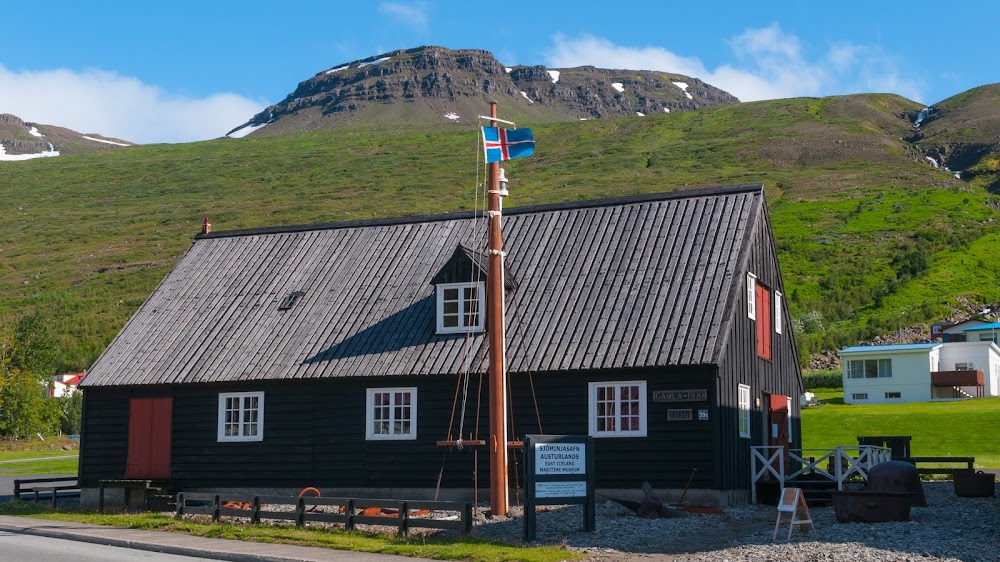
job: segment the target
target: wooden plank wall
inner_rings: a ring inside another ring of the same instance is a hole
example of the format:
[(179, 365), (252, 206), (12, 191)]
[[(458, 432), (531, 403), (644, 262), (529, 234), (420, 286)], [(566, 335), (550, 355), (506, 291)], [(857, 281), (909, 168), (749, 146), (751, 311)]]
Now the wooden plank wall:
[[(300, 381), (191, 385), (123, 389), (89, 388), (81, 469), (81, 483), (94, 486), (99, 479), (124, 478), (129, 397), (170, 395), (174, 398), (173, 459), (173, 484), (184, 487), (220, 486), (301, 487), (434, 487), (443, 465), (442, 486), (448, 488), (472, 488), (474, 449), (457, 450), (435, 447), (435, 441), (445, 439), (457, 382), (454, 377), (396, 377), (367, 380), (353, 378)], [(652, 403), (652, 391), (706, 388), (713, 399), (712, 369), (687, 368), (671, 370), (653, 369), (584, 375), (534, 375), (543, 428), (549, 434), (587, 434), (588, 381), (647, 380), (648, 434), (646, 438), (597, 438), (599, 486), (637, 489), (645, 479), (658, 488), (683, 487), (692, 468), (699, 468), (697, 486), (711, 485), (713, 463), (711, 422), (666, 422), (667, 408), (709, 408), (708, 403)], [(367, 387), (401, 387), (418, 386), (418, 439), (411, 441), (365, 441), (364, 423), (365, 391)], [(217, 442), (218, 392), (259, 391), (265, 392), (264, 439), (260, 442)], [(539, 430), (526, 374), (512, 377), (512, 401), (517, 439)], [(475, 430), (477, 396), (481, 402), (479, 437), (487, 438), (486, 380), (480, 394), (477, 374), (469, 386), (465, 437)], [(483, 448), (479, 455), (480, 487), (488, 487), (488, 456)], [(511, 458), (511, 480), (516, 470), (523, 470), (523, 453), (519, 452)]]
[[(801, 375), (796, 355), (787, 301), (777, 261), (775, 246), (766, 210), (762, 209), (752, 236), (752, 242), (749, 249), (748, 270), (756, 275), (759, 281), (772, 290), (782, 292), (782, 334), (772, 333), (772, 360), (760, 359), (756, 353), (756, 323), (748, 318), (746, 298), (746, 271), (742, 272), (735, 305), (731, 308), (733, 316), (728, 340), (720, 367), (720, 376), (717, 380), (717, 391), (720, 401), (718, 432), (716, 439), (720, 445), (716, 450), (716, 461), (721, 469), (716, 486), (720, 489), (750, 489), (750, 446), (767, 445), (766, 424), (767, 402), (764, 393), (785, 395), (791, 398), (793, 423), (791, 448), (801, 448), (801, 433), (799, 397), (802, 392)], [(749, 384), (751, 403), (751, 439), (740, 438), (738, 427), (738, 384)], [(763, 313), (758, 307), (757, 315)]]

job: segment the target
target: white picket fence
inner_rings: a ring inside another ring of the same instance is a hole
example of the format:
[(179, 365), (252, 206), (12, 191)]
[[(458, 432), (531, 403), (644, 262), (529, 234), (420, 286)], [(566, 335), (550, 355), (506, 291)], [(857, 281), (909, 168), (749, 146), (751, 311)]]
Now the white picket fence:
[[(868, 471), (874, 465), (891, 460), (891, 448), (863, 445), (859, 446), (839, 446), (834, 449), (786, 449), (780, 446), (751, 446), (752, 502), (757, 503), (757, 482), (769, 474), (780, 483), (780, 489), (785, 488), (786, 483), (805, 473), (811, 473), (825, 478), (837, 483), (838, 490), (842, 490), (844, 482), (851, 477), (857, 475), (866, 480)], [(786, 475), (786, 457), (791, 461), (790, 465), (798, 468)]]

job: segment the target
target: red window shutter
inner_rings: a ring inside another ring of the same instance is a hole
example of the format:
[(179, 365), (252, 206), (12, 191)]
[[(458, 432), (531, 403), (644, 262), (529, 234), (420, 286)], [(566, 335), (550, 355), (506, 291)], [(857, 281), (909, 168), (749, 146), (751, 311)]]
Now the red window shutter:
[(771, 358), (771, 341), (772, 319), (771, 301), (770, 290), (758, 282), (756, 289), (757, 305), (756, 339), (757, 341), (757, 353), (759, 357), (770, 360)]

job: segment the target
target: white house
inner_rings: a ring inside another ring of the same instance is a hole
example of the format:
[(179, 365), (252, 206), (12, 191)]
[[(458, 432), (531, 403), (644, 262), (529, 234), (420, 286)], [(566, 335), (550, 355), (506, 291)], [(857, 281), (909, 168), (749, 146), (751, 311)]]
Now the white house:
[(1000, 347), (991, 340), (958, 342), (873, 346), (855, 346), (840, 351), (843, 369), (844, 402), (850, 404), (891, 403), (900, 402), (924, 402), (933, 400), (958, 399), (1000, 395)]
[(57, 398), (68, 397), (79, 391), (77, 387), (84, 376), (86, 372), (69, 373), (52, 376), (52, 383), (49, 387), (49, 396)]

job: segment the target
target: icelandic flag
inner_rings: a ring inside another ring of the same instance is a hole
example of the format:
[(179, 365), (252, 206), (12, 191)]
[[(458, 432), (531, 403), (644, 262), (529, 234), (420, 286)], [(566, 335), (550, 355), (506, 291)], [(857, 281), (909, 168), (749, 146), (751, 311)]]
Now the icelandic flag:
[(530, 129), (515, 129), (509, 130), (497, 127), (483, 127), (483, 135), (486, 163), (492, 163), (532, 155), (534, 151), (534, 142), (532, 133)]

